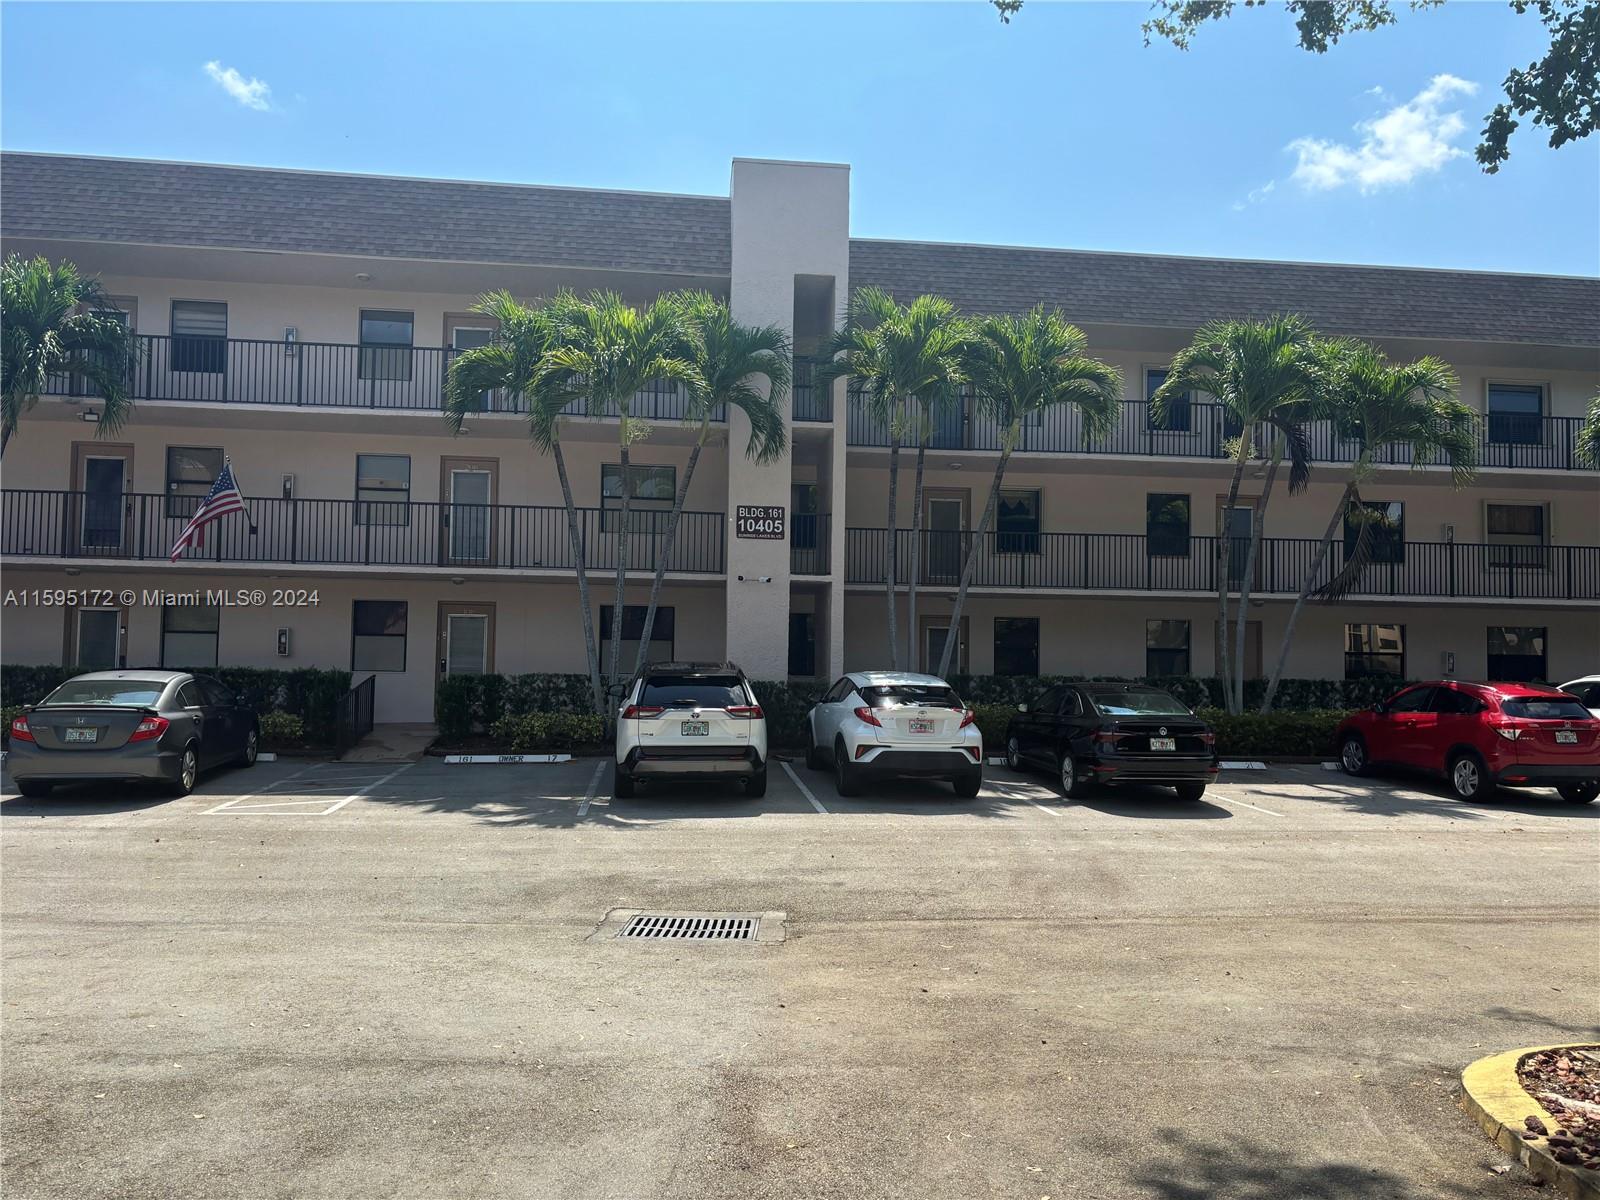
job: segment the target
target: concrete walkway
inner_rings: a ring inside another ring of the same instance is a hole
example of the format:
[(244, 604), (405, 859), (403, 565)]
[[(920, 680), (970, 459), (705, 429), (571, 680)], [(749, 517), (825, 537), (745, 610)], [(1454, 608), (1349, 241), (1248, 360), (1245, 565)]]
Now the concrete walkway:
[(437, 734), (437, 728), (431, 724), (395, 724), (376, 724), (372, 731), (341, 758), (342, 762), (418, 761)]

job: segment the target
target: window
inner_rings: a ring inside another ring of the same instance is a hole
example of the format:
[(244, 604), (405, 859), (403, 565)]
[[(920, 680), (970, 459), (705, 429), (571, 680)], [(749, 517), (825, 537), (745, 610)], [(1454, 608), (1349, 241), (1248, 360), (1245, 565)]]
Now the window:
[(1184, 393), (1169, 405), (1166, 422), (1158, 423), (1149, 404), (1170, 373), (1164, 369), (1146, 369), (1145, 376), (1146, 424), (1149, 429), (1170, 432), (1188, 432), (1192, 429), (1191, 393)]
[[(646, 657), (647, 662), (670, 662), (674, 657), (675, 625), (675, 608), (661, 605), (657, 610), (652, 630), (650, 647)], [(621, 653), (623, 666), (630, 672), (638, 658), (639, 641), (642, 637), (646, 605), (625, 605), (623, 614)], [(611, 671), (610, 658), (614, 606), (602, 605), (600, 611), (600, 627), (602, 668), (607, 674)]]
[(1061, 705), (1064, 690), (1059, 685), (1047, 689), (1040, 697), (1029, 705), (1030, 711), (1041, 714), (1055, 714)]
[(227, 304), (216, 302), (173, 300), (171, 311), (171, 367), (172, 371), (220, 374), (225, 370), (227, 325)]
[(1388, 712), (1421, 712), (1430, 711), (1435, 690), (1432, 686), (1422, 686), (1409, 689), (1401, 693), (1387, 705)]
[(360, 310), (360, 341), (359, 378), (365, 380), (386, 380), (407, 381), (412, 378), (412, 354), (414, 318), (411, 312), (383, 310)]
[(1547, 631), (1546, 627), (1523, 627), (1501, 626), (1488, 628), (1488, 679), (1498, 682), (1540, 682), (1546, 680), (1546, 651)]
[(175, 698), (177, 705), (186, 709), (202, 708), (205, 702), (200, 689), (192, 679), (180, 685), (176, 693)]
[(920, 684), (894, 684), (862, 687), (860, 693), (873, 709), (886, 709), (906, 705), (952, 708), (957, 709), (963, 707), (961, 700), (952, 688), (942, 685)]
[(1538, 385), (1489, 384), (1487, 402), (1488, 411), (1487, 432), (1488, 440), (1493, 443), (1538, 445), (1543, 441), (1543, 388)]
[(232, 693), (218, 681), (208, 677), (198, 676), (195, 680), (207, 704), (218, 707), (229, 707), (235, 703)]
[(1152, 556), (1168, 556), (1187, 557), (1190, 552), (1190, 498), (1187, 494), (1149, 493), (1147, 497), (1147, 555)]
[(220, 607), (212, 605), (167, 605), (163, 607), (162, 623), (161, 664), (163, 668), (215, 667), (218, 663), (218, 643)]
[(1186, 620), (1147, 620), (1145, 675), (1149, 677), (1181, 676), (1190, 674), (1190, 622)]
[[(631, 531), (664, 532), (676, 492), (676, 468), (672, 466), (650, 466), (630, 465), (628, 475), (630, 487), (630, 527)], [(616, 518), (610, 514), (620, 509), (622, 501), (622, 470), (620, 464), (603, 464), (601, 468), (602, 531), (610, 532), (616, 530)]]
[(405, 526), (410, 524), (409, 490), (410, 486), (410, 457), (404, 455), (358, 454), (356, 462), (355, 523), (361, 525)]
[(408, 602), (384, 600), (355, 600), (352, 612), (352, 647), (351, 670), (356, 671), (404, 671), (406, 666), (406, 639), (408, 628)]
[(168, 447), (166, 454), (166, 517), (187, 519), (193, 516), (199, 500), (207, 494), (222, 470), (224, 456), (222, 448)]
[(1020, 618), (994, 618), (993, 673), (998, 676), (1037, 676), (1039, 672), (1039, 618), (1024, 617)]
[(1380, 677), (1403, 679), (1405, 674), (1405, 626), (1390, 624), (1346, 624), (1345, 629), (1345, 679)]
[(1447, 687), (1437, 687), (1431, 699), (1430, 711), (1442, 715), (1470, 715), (1482, 711), (1484, 707), (1481, 701), (1462, 691)]
[(1507, 716), (1538, 720), (1582, 721), (1590, 719), (1591, 715), (1584, 705), (1574, 698), (1521, 697), (1502, 701), (1501, 708)]
[(1000, 553), (1040, 554), (1040, 493), (1036, 490), (1003, 490), (998, 496), (996, 518), (996, 551)]
[(1404, 505), (1400, 502), (1362, 501), (1350, 505), (1345, 514), (1344, 527), (1345, 556), (1347, 561), (1354, 553), (1363, 523), (1367, 526), (1368, 561), (1372, 563), (1404, 563)]
[(1486, 506), (1486, 533), (1488, 544), (1498, 548), (1490, 551), (1490, 565), (1496, 567), (1545, 567), (1547, 563), (1546, 545), (1548, 538), (1547, 510), (1543, 504), (1514, 504), (1490, 503)]
[(737, 673), (722, 674), (668, 674), (652, 675), (645, 680), (639, 698), (639, 704), (664, 708), (727, 708), (749, 706), (754, 699)]

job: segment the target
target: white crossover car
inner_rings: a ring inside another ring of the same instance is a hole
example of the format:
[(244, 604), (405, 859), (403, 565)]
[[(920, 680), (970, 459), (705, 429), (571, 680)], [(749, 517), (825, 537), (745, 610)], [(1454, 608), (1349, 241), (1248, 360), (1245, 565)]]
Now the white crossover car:
[(613, 791), (614, 797), (631, 798), (637, 785), (649, 781), (729, 780), (742, 782), (746, 796), (764, 796), (767, 785), (767, 734), (765, 717), (743, 672), (732, 663), (666, 663), (651, 664), (628, 685), (618, 712)]
[(983, 743), (975, 716), (945, 681), (931, 675), (897, 672), (854, 672), (841, 677), (818, 701), (808, 713), (806, 731), (806, 764), (820, 771), (831, 764), (840, 796), (854, 795), (868, 776), (902, 776), (950, 780), (958, 796), (976, 797), (982, 785)]
[(1589, 675), (1560, 685), (1560, 690), (1575, 696), (1595, 717), (1600, 718), (1600, 675)]

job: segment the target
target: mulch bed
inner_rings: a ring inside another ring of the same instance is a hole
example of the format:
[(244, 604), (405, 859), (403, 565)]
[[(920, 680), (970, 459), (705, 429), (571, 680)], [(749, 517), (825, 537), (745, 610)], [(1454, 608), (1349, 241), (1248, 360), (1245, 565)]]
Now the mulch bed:
[(1530, 1055), (1518, 1068), (1520, 1083), (1559, 1123), (1551, 1130), (1536, 1116), (1526, 1117), (1524, 1138), (1531, 1141), (1545, 1136), (1553, 1158), (1567, 1165), (1600, 1171), (1600, 1047), (1568, 1047)]

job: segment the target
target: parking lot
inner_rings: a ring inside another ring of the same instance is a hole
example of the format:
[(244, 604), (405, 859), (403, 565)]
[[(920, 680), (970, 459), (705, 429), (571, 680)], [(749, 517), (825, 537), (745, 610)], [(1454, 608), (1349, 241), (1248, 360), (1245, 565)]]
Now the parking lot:
[[(33, 801), (3, 792), (6, 1191), (25, 1196), (1074, 1197), (1423, 1197), (1533, 1194), (1453, 1104), (1460, 1066), (1498, 1048), (1594, 1036), (1600, 805), (1572, 806), (1541, 790), (1465, 806), (1428, 782), (1349, 778), (1316, 765), (1230, 772), (1196, 804), (1156, 789), (1064, 801), (1045, 779), (990, 766), (979, 798), (959, 801), (944, 785), (888, 784), (842, 800), (825, 773), (774, 766), (767, 796), (751, 801), (732, 788), (686, 784), (613, 799), (606, 763), (463, 767), (428, 758), (416, 764), (274, 762), (208, 776), (183, 800), (104, 787)], [(594, 935), (610, 912), (639, 910), (784, 914), (778, 936), (752, 944), (638, 943)]]

